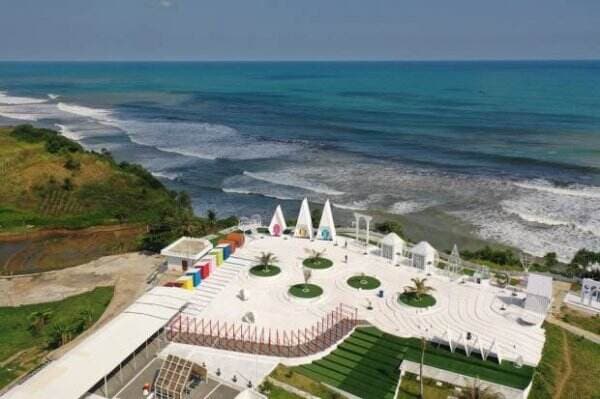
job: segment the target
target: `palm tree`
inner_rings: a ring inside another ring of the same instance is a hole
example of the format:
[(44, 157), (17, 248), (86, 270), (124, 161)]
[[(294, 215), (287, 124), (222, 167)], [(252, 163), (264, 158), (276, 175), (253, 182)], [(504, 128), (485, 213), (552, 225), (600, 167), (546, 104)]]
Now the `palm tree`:
[(89, 308), (87, 308), (80, 311), (80, 317), (83, 322), (85, 327), (89, 327), (92, 323), (93, 322), (94, 314)]
[(269, 271), (269, 266), (273, 263), (277, 262), (277, 258), (273, 253), (269, 252), (262, 252), (261, 255), (256, 258), (261, 266), (263, 266), (264, 273)]
[(305, 287), (307, 286), (312, 276), (312, 272), (311, 270), (307, 268), (303, 268), (303, 275), (304, 279)]
[(319, 251), (312, 249), (305, 249), (306, 252), (310, 254), (309, 259), (318, 260), (322, 258), (324, 253), (326, 252), (326, 249)]
[(426, 285), (427, 278), (412, 278), (413, 285), (404, 287), (404, 292), (413, 295), (419, 302), (422, 298), (422, 296), (427, 294), (431, 292), (436, 290), (432, 287)]
[(490, 386), (482, 387), (478, 378), (475, 381), (464, 388), (458, 396), (461, 399), (504, 399), (504, 395), (499, 392), (495, 391), (493, 387)]
[(36, 311), (31, 313), (28, 317), (30, 324), (29, 329), (33, 331), (34, 333), (38, 333), (47, 325), (53, 314), (53, 312), (49, 310), (44, 311)]

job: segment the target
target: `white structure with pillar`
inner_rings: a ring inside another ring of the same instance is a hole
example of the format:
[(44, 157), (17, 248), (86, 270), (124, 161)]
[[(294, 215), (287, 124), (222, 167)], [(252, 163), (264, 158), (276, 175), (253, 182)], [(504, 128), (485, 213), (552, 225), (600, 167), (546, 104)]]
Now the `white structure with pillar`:
[(360, 243), (360, 235), (359, 237), (360, 229), (360, 221), (362, 220), (365, 222), (366, 226), (365, 246), (365, 250), (367, 249), (370, 241), (370, 222), (372, 221), (372, 217), (368, 215), (354, 212), (355, 222), (355, 238), (358, 243)]

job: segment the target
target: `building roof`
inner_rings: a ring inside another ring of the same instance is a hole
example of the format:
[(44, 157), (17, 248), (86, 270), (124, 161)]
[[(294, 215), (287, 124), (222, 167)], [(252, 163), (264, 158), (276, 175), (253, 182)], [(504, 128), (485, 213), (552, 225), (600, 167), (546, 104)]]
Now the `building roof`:
[(162, 250), (161, 251), (161, 255), (185, 258), (192, 258), (196, 259), (201, 257), (211, 250), (213, 247), (209, 240), (183, 236)]
[(540, 274), (533, 273), (529, 273), (527, 281), (526, 293), (529, 295), (534, 295), (541, 296), (547, 298), (552, 298), (552, 277)]
[(393, 232), (391, 232), (385, 236), (381, 239), (380, 243), (384, 245), (402, 247), (406, 244), (404, 240), (397, 234)]
[(50, 363), (21, 384), (14, 387), (3, 397), (7, 399), (55, 398), (68, 399), (78, 399), (114, 369), (149, 338), (164, 326), (171, 318), (175, 316), (191, 297), (189, 291), (176, 288), (156, 287), (138, 299), (124, 311), (99, 329), (57, 360)]
[(432, 256), (436, 256), (437, 254), (437, 250), (427, 242), (425, 241), (421, 241), (412, 248), (411, 251), (414, 254), (420, 255), (425, 257)]

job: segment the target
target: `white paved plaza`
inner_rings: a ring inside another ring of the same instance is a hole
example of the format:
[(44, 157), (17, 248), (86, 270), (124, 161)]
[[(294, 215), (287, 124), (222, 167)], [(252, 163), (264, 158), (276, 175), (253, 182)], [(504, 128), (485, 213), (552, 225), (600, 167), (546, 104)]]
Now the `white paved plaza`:
[[(358, 308), (358, 316), (386, 332), (402, 336), (426, 336), (431, 339), (446, 337), (447, 330), (457, 340), (461, 334), (471, 333), (473, 342), (479, 341), (486, 350), (496, 341), (497, 348), (504, 359), (516, 360), (520, 355), (525, 363), (535, 364), (539, 362), (544, 341), (544, 332), (541, 327), (522, 324), (519, 320), (522, 310), (517, 299), (507, 291), (495, 287), (478, 285), (470, 282), (451, 281), (443, 275), (429, 276), (428, 284), (434, 287), (437, 303), (429, 309), (418, 309), (397, 303), (397, 296), (413, 277), (426, 277), (423, 273), (407, 266), (394, 266), (377, 254), (377, 249), (373, 246), (368, 255), (348, 238), (348, 249), (344, 245), (346, 238), (338, 237), (338, 247), (333, 242), (255, 235), (195, 291), (192, 303), (184, 313), (208, 320), (241, 324), (243, 316), (252, 311), (257, 328), (302, 329), (309, 328), (324, 315), (342, 303)], [(307, 249), (326, 250), (324, 256), (334, 262), (333, 268), (312, 271), (311, 282), (322, 287), (324, 292), (321, 297), (314, 299), (291, 298), (287, 292), (291, 285), (303, 282), (302, 260), (308, 257)], [(256, 258), (262, 252), (273, 252), (279, 260), (275, 263), (283, 270), (279, 275), (272, 277), (257, 277), (248, 273), (249, 267), (257, 264)], [(347, 285), (346, 279), (361, 273), (373, 276), (381, 280), (381, 286), (376, 290), (360, 291)], [(379, 289), (383, 290), (383, 299), (376, 296)], [(247, 300), (239, 299), (242, 288)], [(369, 300), (372, 304), (373, 310), (366, 309)], [(347, 254), (348, 262), (343, 261)]]

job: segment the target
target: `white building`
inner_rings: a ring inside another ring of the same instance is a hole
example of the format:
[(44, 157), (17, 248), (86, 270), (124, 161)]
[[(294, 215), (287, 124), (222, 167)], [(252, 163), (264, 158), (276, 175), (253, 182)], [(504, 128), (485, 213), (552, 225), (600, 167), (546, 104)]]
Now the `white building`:
[(396, 262), (398, 257), (404, 256), (406, 246), (406, 242), (399, 236), (395, 233), (391, 232), (381, 239), (380, 243), (381, 251), (381, 256), (390, 260), (394, 265)]
[(313, 228), (311, 215), (308, 200), (304, 198), (301, 205), (294, 232), (294, 236), (300, 238), (306, 238), (313, 239)]
[(545, 318), (552, 300), (552, 277), (534, 273), (529, 273), (527, 279), (526, 296), (524, 305), (525, 311), (520, 319), (531, 324), (537, 324), (542, 322)]
[(280, 205), (278, 205), (273, 215), (268, 229), (271, 235), (275, 236), (279, 236), (287, 229), (287, 225)]
[(205, 239), (188, 237), (184, 236), (172, 243), (161, 251), (161, 255), (166, 256), (168, 269), (174, 271), (185, 271), (192, 266), (212, 249), (213, 249), (211, 242)]
[(426, 241), (422, 241), (417, 244), (411, 249), (411, 266), (424, 271), (430, 273), (434, 271), (439, 261), (439, 255), (436, 249), (427, 242)]
[(327, 199), (324, 205), (323, 210), (320, 221), (318, 231), (318, 238), (324, 240), (335, 240), (337, 236), (336, 234), (336, 230), (333, 218), (332, 211), (329, 199)]

